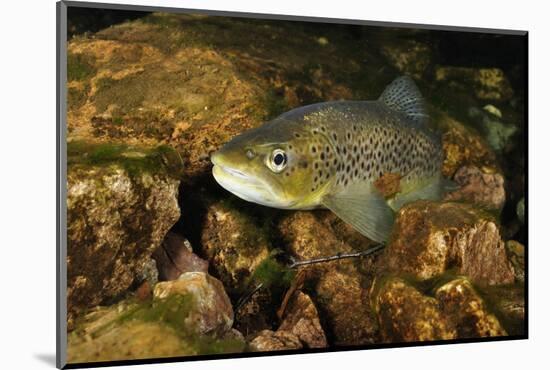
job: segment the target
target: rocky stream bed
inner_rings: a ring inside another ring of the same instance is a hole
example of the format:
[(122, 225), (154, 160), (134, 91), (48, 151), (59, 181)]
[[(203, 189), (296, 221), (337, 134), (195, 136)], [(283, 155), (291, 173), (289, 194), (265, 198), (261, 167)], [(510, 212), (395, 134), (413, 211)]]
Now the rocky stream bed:
[[(429, 31), (365, 28), (358, 35), (355, 28), (338, 25), (323, 28), (306, 23), (154, 13), (95, 32), (75, 35), (68, 43), (68, 298), (68, 362), (81, 362), (270, 350), (301, 349), (524, 334), (524, 131), (521, 68), (441, 64), (440, 49)], [(433, 127), (443, 133), (445, 160), (442, 171), (461, 186), (441, 202), (416, 201), (399, 210), (389, 245), (376, 255), (289, 269), (289, 262), (363, 250), (375, 245), (328, 211), (283, 211), (246, 203), (225, 191), (213, 180), (209, 155), (232, 137), (294, 107), (315, 102), (342, 99), (375, 99), (387, 83), (403, 73), (412, 76), (430, 104)]]

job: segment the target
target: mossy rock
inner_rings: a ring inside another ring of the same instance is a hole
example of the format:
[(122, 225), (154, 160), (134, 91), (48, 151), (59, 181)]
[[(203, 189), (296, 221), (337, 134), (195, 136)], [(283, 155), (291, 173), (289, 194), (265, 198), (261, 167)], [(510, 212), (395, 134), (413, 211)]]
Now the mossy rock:
[(68, 146), (67, 221), (67, 242), (68, 302), (69, 320), (80, 310), (111, 300), (124, 293), (140, 277), (150, 261), (150, 255), (161, 243), (165, 235), (180, 216), (179, 206), (177, 202), (181, 167), (177, 154), (172, 149), (165, 147), (146, 149), (119, 144), (92, 144), (84, 142), (70, 142)]
[(231, 330), (232, 312), (229, 300), (220, 282), (204, 273), (185, 273), (181, 279), (170, 282), (158, 283), (155, 287), (155, 294), (152, 300), (141, 301), (131, 298), (109, 307), (101, 307), (93, 310), (78, 320), (74, 331), (68, 336), (68, 362), (89, 362), (168, 357), (242, 352), (246, 346), (242, 336)]

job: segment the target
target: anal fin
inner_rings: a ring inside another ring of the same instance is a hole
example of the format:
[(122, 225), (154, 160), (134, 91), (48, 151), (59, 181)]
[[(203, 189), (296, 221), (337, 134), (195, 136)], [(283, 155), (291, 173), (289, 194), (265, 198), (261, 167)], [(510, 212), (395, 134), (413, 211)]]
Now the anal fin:
[(361, 183), (349, 185), (351, 186), (336, 194), (328, 195), (323, 198), (323, 205), (333, 212), (344, 221), (352, 226), (362, 234), (374, 241), (381, 243), (387, 242), (394, 222), (394, 215), (392, 210), (388, 205), (385, 199), (374, 186)]

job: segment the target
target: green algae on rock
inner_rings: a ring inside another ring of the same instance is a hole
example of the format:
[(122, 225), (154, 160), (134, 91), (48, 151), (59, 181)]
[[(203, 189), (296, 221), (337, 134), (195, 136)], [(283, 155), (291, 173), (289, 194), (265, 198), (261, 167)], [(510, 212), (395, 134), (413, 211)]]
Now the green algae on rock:
[(245, 344), (241, 336), (231, 329), (233, 312), (229, 300), (220, 282), (204, 273), (187, 273), (181, 275), (180, 279), (169, 282), (158, 283), (155, 287), (152, 301), (140, 302), (128, 299), (110, 307), (99, 308), (87, 314), (76, 323), (76, 329), (69, 335), (68, 346), (68, 362), (88, 362), (143, 358), (172, 357), (176, 356), (239, 352), (244, 350)]
[(203, 272), (185, 272), (178, 279), (171, 281), (158, 283), (154, 289), (153, 296), (157, 299), (165, 299), (175, 296), (181, 296), (192, 295), (194, 299), (192, 306), (185, 320), (184, 326), (188, 327), (192, 327), (195, 332), (201, 334), (223, 333), (229, 331), (233, 324), (233, 308), (221, 282), (213, 277)]
[(170, 227), (178, 220), (180, 213), (177, 201), (179, 181), (173, 170), (174, 160), (173, 152), (166, 149), (140, 149), (124, 145), (104, 144), (98, 145), (80, 142), (68, 144), (68, 169), (67, 200), (68, 246), (67, 250), (68, 300), (69, 319), (79, 310), (103, 303), (126, 292), (148, 261), (152, 252), (159, 246)]

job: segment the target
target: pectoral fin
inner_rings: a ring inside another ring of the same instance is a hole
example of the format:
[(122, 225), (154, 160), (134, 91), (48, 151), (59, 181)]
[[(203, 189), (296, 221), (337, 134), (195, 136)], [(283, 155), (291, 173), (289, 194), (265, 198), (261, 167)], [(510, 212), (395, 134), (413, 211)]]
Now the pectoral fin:
[(339, 193), (325, 196), (323, 200), (323, 205), (332, 211), (340, 218), (352, 226), (362, 234), (374, 241), (381, 243), (387, 242), (393, 225), (394, 215), (383, 196), (374, 187), (363, 184), (356, 184), (351, 186)]

